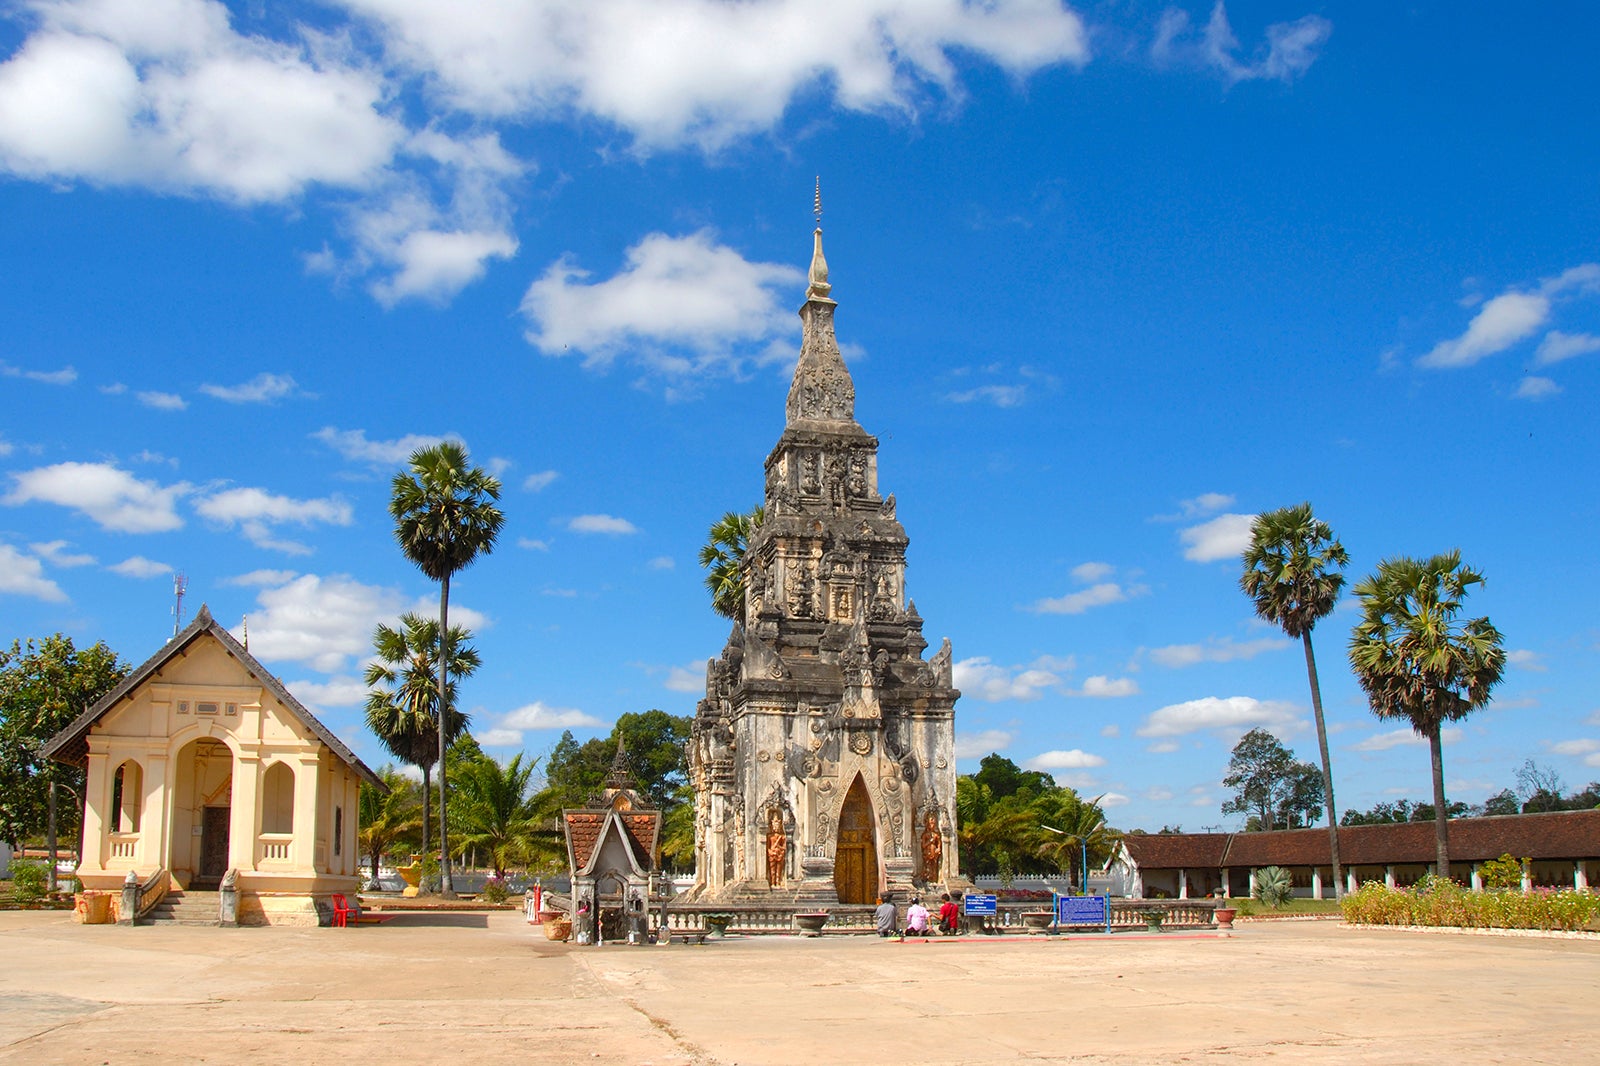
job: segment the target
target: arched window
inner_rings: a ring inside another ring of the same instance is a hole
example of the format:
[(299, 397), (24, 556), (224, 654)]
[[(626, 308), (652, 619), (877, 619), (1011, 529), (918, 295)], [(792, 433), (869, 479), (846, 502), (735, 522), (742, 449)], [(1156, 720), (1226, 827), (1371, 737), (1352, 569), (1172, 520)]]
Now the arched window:
[(284, 763), (275, 763), (266, 770), (263, 786), (262, 819), (262, 832), (272, 834), (288, 834), (293, 832), (295, 779), (292, 769)]
[(128, 760), (117, 768), (114, 775), (112, 804), (113, 816), (113, 831), (123, 833), (139, 833), (142, 795), (142, 769), (136, 761)]

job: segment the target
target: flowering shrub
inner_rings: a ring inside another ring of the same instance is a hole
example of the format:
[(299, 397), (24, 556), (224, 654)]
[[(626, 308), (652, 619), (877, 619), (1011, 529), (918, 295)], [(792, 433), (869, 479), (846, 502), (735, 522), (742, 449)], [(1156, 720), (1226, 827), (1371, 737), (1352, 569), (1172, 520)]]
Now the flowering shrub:
[(1362, 924), (1558, 930), (1577, 930), (1600, 916), (1600, 896), (1576, 889), (1541, 889), (1526, 893), (1505, 888), (1474, 892), (1450, 880), (1429, 876), (1410, 889), (1389, 888), (1380, 882), (1368, 882), (1343, 898), (1342, 910), (1345, 921)]
[(494, 876), (486, 880), (478, 898), (483, 902), (496, 905), (504, 903), (508, 897), (508, 890), (504, 881)]

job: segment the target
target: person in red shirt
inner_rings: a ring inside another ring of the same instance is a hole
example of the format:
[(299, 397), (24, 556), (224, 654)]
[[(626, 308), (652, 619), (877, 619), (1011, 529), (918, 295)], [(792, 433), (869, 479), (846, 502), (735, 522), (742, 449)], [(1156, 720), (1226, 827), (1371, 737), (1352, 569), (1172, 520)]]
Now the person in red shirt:
[(952, 900), (949, 893), (944, 893), (940, 896), (942, 901), (938, 913), (939, 929), (946, 935), (955, 935), (958, 927), (959, 907)]

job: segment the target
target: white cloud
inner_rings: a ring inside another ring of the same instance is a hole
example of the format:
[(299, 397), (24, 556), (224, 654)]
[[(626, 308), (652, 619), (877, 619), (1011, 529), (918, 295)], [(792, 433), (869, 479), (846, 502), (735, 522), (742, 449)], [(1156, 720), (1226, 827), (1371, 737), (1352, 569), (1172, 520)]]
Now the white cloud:
[[(462, 627), (473, 633), (477, 633), (489, 628), (493, 623), (489, 616), (457, 600), (453, 592), (449, 608), (449, 621), (451, 628)], [(437, 620), (439, 613), (439, 598), (437, 592), (420, 595), (406, 607), (406, 612), (428, 619)]]
[(1022, 385), (989, 384), (966, 390), (948, 393), (945, 398), (949, 402), (962, 404), (976, 402), (984, 402), (1003, 408), (1018, 406), (1025, 400), (1028, 386)]
[(606, 723), (578, 709), (550, 707), (539, 700), (506, 713), (500, 720), (499, 727), (523, 730), (541, 730), (603, 727)]
[(1102, 581), (1112, 576), (1115, 569), (1111, 564), (1092, 561), (1079, 564), (1070, 571), (1072, 577), (1080, 583), (1089, 584)]
[(1600, 336), (1586, 333), (1568, 334), (1552, 329), (1542, 340), (1535, 353), (1535, 361), (1541, 365), (1547, 365), (1600, 350)]
[(164, 487), (152, 481), (140, 480), (111, 464), (67, 462), (12, 475), (15, 487), (3, 502), (13, 505), (42, 501), (72, 508), (88, 516), (104, 529), (120, 532), (146, 533), (173, 530), (184, 525), (175, 510), (175, 500), (191, 491), (188, 482)]
[(247, 586), (277, 586), (285, 584), (299, 576), (296, 571), (279, 569), (259, 569), (225, 579), (223, 583), (228, 585)]
[(1099, 733), (1100, 737), (1115, 738), (1121, 736), (1121, 728), (1119, 724), (1115, 723), (1108, 723), (1101, 727)]
[[(70, 365), (55, 371), (38, 371), (21, 369), (0, 361), (0, 375), (25, 379), (41, 383), (64, 386), (73, 384), (78, 378), (78, 372)], [(4, 66), (0, 66), (0, 76), (3, 76)]]
[(1181, 668), (1205, 662), (1228, 662), (1249, 660), (1262, 653), (1284, 650), (1293, 646), (1291, 641), (1281, 637), (1266, 637), (1237, 643), (1230, 638), (1212, 639), (1203, 644), (1179, 644), (1150, 649), (1149, 658), (1158, 665), (1167, 668)]
[(1139, 694), (1139, 686), (1134, 680), (1127, 678), (1113, 679), (1103, 675), (1097, 675), (1086, 678), (1078, 695), (1093, 698), (1118, 698)]
[(517, 540), (517, 546), (526, 550), (548, 551), (550, 547), (550, 543), (544, 540), (522, 537)]
[(1106, 761), (1103, 757), (1077, 749), (1046, 751), (1026, 761), (1025, 767), (1029, 769), (1042, 770), (1055, 770), (1086, 769), (1104, 766)]
[(1537, 401), (1549, 398), (1559, 394), (1563, 391), (1555, 381), (1546, 377), (1531, 375), (1522, 379), (1518, 387), (1513, 394), (1514, 398)]
[(1045, 689), (1059, 685), (1062, 679), (1055, 673), (1045, 669), (1001, 666), (993, 663), (988, 657), (975, 657), (955, 662), (953, 668), (954, 685), (965, 695), (988, 702), (1011, 700), (1030, 701), (1039, 698)]
[(513, 258), (519, 243), (508, 233), (497, 231), (459, 231), (415, 230), (405, 234), (388, 254), (396, 270), (391, 276), (375, 282), (370, 289), (381, 304), (389, 307), (407, 298), (421, 298), (442, 304), (486, 273), (489, 260)]
[(407, 606), (402, 595), (392, 588), (363, 584), (348, 576), (305, 574), (285, 583), (263, 588), (257, 593), (257, 608), (249, 612), (249, 634), (252, 654), (264, 660), (299, 662), (326, 674), (343, 669), (351, 659), (362, 660), (371, 653), (371, 635), (378, 622), (393, 622)]
[(1249, 545), (1251, 526), (1255, 515), (1227, 513), (1200, 524), (1180, 530), (1179, 537), (1184, 547), (1183, 558), (1197, 562), (1209, 562), (1239, 557)]
[[(1398, 746), (1426, 746), (1429, 740), (1409, 727), (1405, 727), (1373, 735), (1358, 743), (1351, 746), (1351, 750), (1365, 752), (1385, 751)], [(1446, 744), (1453, 744), (1461, 739), (1463, 732), (1460, 728), (1446, 727), (1441, 730), (1441, 743)]]
[(349, 460), (384, 465), (404, 464), (415, 451), (436, 445), (446, 440), (461, 441), (460, 437), (450, 433), (442, 436), (409, 434), (393, 440), (368, 440), (364, 430), (339, 430), (330, 426), (311, 434), (312, 438), (329, 446)]
[(254, 403), (269, 403), (294, 394), (297, 386), (294, 377), (263, 372), (246, 382), (233, 386), (223, 386), (211, 384), (203, 384), (199, 387), (201, 392), (214, 398), (235, 404)]
[(849, 111), (914, 113), (929, 89), (960, 97), (952, 53), (979, 57), (1018, 77), (1059, 62), (1083, 64), (1090, 53), (1082, 19), (1052, 0), (993, 0), (982, 5), (946, 0), (909, 4), (887, 0), (865, 0), (820, 10), (802, 0), (771, 0), (733, 5), (706, 0), (615, 0), (602, 4), (557, 0), (537, 4), (447, 8), (426, 0), (346, 0), (346, 4), (379, 24), (391, 53), (418, 72), (446, 104), (480, 116), (554, 117), (569, 112), (592, 114), (629, 132), (642, 146), (663, 147), (692, 143), (709, 150), (779, 124), (791, 103), (800, 95), (821, 92)]
[(538, 492), (549, 486), (560, 476), (556, 470), (545, 470), (528, 475), (522, 482), (522, 489), (533, 492)]
[(1206, 492), (1196, 497), (1180, 501), (1183, 518), (1196, 518), (1215, 513), (1235, 503), (1234, 495), (1212, 492)]
[(1554, 754), (1568, 756), (1580, 756), (1600, 752), (1600, 740), (1587, 738), (1553, 742), (1548, 749)]
[(1150, 55), (1159, 63), (1214, 67), (1231, 83), (1263, 79), (1290, 82), (1310, 68), (1332, 31), (1332, 23), (1320, 16), (1308, 15), (1291, 22), (1274, 23), (1267, 27), (1265, 47), (1258, 46), (1249, 61), (1241, 61), (1237, 55), (1240, 46), (1227, 20), (1224, 4), (1218, 0), (1205, 27), (1197, 37), (1190, 34), (1190, 15), (1176, 8), (1168, 8), (1160, 19)]
[(276, 539), (275, 528), (283, 524), (293, 524), (307, 528), (319, 524), (347, 526), (354, 520), (350, 503), (338, 498), (297, 500), (286, 496), (271, 494), (262, 489), (246, 487), (226, 490), (201, 499), (196, 504), (196, 511), (209, 520), (230, 528), (237, 526), (251, 542), (260, 547), (283, 551), (293, 554), (308, 554), (311, 549), (296, 542)]
[(71, 568), (91, 565), (97, 562), (96, 557), (88, 554), (67, 552), (70, 542), (63, 540), (56, 540), (42, 543), (30, 543), (28, 546), (30, 550), (53, 566), (64, 568)]
[(589, 514), (575, 517), (568, 522), (567, 528), (574, 532), (592, 534), (624, 535), (637, 533), (638, 529), (630, 522), (622, 518), (604, 514)]
[(1125, 805), (1130, 802), (1130, 798), (1126, 795), (1115, 791), (1109, 791), (1099, 796), (1099, 806), (1104, 809), (1107, 809)]
[(1585, 766), (1596, 767), (1600, 767), (1600, 752), (1588, 755), (1584, 759)]
[(135, 394), (137, 401), (141, 404), (158, 410), (175, 411), (186, 410), (188, 403), (178, 394), (156, 391), (140, 391)]
[(649, 569), (659, 571), (675, 570), (675, 560), (669, 556), (659, 556), (651, 559), (646, 564)]
[(586, 366), (606, 366), (623, 354), (656, 371), (676, 375), (708, 371), (736, 372), (747, 359), (761, 360), (760, 346), (793, 331), (792, 311), (779, 299), (779, 287), (798, 287), (804, 276), (788, 264), (750, 262), (732, 248), (716, 243), (712, 233), (702, 231), (682, 238), (652, 233), (626, 251), (624, 266), (611, 279), (594, 282), (568, 259), (559, 260), (526, 290), (521, 309), (529, 323), (527, 339), (545, 355), (584, 354)]
[(474, 734), (474, 737), (482, 747), (499, 748), (521, 747), (523, 742), (523, 734), (520, 730), (497, 728), (492, 728)]
[(684, 666), (674, 666), (669, 669), (664, 685), (670, 691), (693, 694), (703, 694), (706, 687), (706, 665), (704, 661), (697, 661)]
[(1152, 713), (1136, 731), (1141, 737), (1174, 737), (1207, 730), (1241, 733), (1255, 727), (1279, 729), (1298, 725), (1299, 717), (1293, 704), (1277, 701), (1262, 701), (1242, 695), (1223, 698), (1207, 697), (1166, 706)]
[(1539, 672), (1545, 672), (1547, 668), (1539, 653), (1526, 649), (1514, 649), (1507, 652), (1506, 659), (1507, 663), (1521, 669)]
[(1154, 754), (1164, 754), (1176, 752), (1180, 749), (1180, 745), (1175, 741), (1155, 741), (1145, 747), (1147, 751)]
[(303, 703), (314, 708), (361, 706), (365, 701), (369, 689), (359, 677), (341, 675), (328, 678), (325, 682), (309, 680), (299, 680), (287, 683), (286, 687)]
[(20, 551), (11, 545), (0, 543), (0, 594), (18, 595), (50, 602), (65, 602), (68, 598), (56, 582), (44, 576), (43, 567), (39, 559)]
[(1146, 594), (1149, 587), (1142, 585), (1125, 586), (1114, 582), (1103, 582), (1060, 597), (1041, 599), (1027, 609), (1040, 614), (1080, 614), (1092, 608), (1123, 602), (1130, 598)]
[(1002, 730), (988, 730), (975, 733), (956, 733), (954, 744), (954, 753), (957, 759), (976, 759), (1008, 748), (1014, 740), (1014, 733)]
[(15, 449), (15, 445), (0, 436), (0, 457), (10, 456)]
[(109, 566), (106, 569), (121, 576), (138, 579), (147, 579), (172, 573), (174, 568), (168, 564), (151, 560), (142, 556), (135, 555), (117, 564)]

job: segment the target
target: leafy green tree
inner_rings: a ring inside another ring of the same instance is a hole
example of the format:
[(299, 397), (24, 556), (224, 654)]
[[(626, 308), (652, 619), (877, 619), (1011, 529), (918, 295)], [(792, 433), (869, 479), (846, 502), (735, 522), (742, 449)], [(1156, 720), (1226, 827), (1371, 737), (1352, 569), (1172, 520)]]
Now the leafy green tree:
[[(470, 466), (466, 450), (457, 443), (447, 441), (412, 453), (408, 470), (394, 475), (389, 511), (396, 524), (395, 536), (406, 556), (430, 578), (440, 583), (439, 625), (448, 633), (449, 590), (452, 577), (482, 555), (491, 552), (505, 517), (496, 505), (501, 489), (500, 481), (481, 468)], [(447, 804), (447, 772), (444, 764), (449, 730), (440, 730), (438, 736), (441, 896), (455, 898), (449, 858)], [(447, 715), (452, 703), (446, 677), (446, 661), (439, 660), (437, 684), (439, 705)]]
[[(401, 616), (398, 628), (379, 623), (373, 634), (374, 659), (365, 670), (364, 680), (369, 689), (366, 704), (366, 725), (395, 759), (418, 767), (423, 777), (421, 803), (422, 851), (428, 851), (432, 839), (430, 812), (430, 777), (439, 757), (439, 622), (410, 613)], [(480, 667), (480, 658), (469, 642), (472, 634), (462, 626), (452, 626), (447, 644), (448, 691), (451, 697), (445, 745), (453, 743), (468, 727), (469, 717), (455, 708), (453, 700), (457, 679), (471, 676)]]
[(621, 715), (606, 738), (593, 738), (580, 745), (568, 730), (564, 732), (546, 760), (546, 787), (554, 793), (556, 808), (583, 806), (601, 787), (614, 758), (619, 739), (625, 743), (627, 757), (639, 794), (657, 809), (667, 813), (677, 804), (687, 771), (684, 745), (688, 742), (692, 718), (655, 710)]
[(727, 512), (709, 528), (707, 542), (699, 551), (699, 564), (708, 571), (705, 583), (712, 596), (713, 611), (735, 621), (741, 617), (744, 600), (744, 584), (742, 562), (749, 540), (764, 520), (764, 508), (758, 505), (748, 513)]
[(1011, 760), (992, 752), (980, 761), (980, 767), (974, 778), (977, 783), (988, 788), (993, 799), (1002, 800), (1025, 791), (1035, 797), (1058, 787), (1048, 773), (1040, 771), (1024, 771)]
[(41, 747), (82, 712), (114, 688), (126, 676), (128, 669), (102, 641), (79, 651), (69, 637), (59, 633), (40, 641), (14, 642), (8, 650), (0, 650), (0, 837), (19, 849), (32, 837), (44, 833), (48, 853), (47, 890), (55, 891), (61, 790), (65, 789), (77, 796), (68, 828), (80, 825), (84, 783), (84, 770), (42, 758)]
[(1274, 734), (1256, 727), (1244, 734), (1234, 748), (1230, 759), (1229, 770), (1222, 783), (1236, 794), (1220, 808), (1224, 814), (1246, 814), (1250, 820), (1246, 828), (1268, 831), (1278, 828), (1286, 815), (1297, 808), (1297, 796), (1302, 796), (1310, 773), (1319, 773), (1314, 766), (1296, 761), (1293, 754)]
[(394, 848), (414, 841), (420, 827), (418, 791), (413, 782), (388, 765), (377, 772), (387, 791), (365, 783), (361, 784), (359, 796), (359, 842), (363, 852), (370, 857), (371, 882), (377, 883), (382, 856)]
[(459, 857), (469, 849), (481, 849), (488, 857), (497, 878), (504, 879), (509, 867), (552, 856), (559, 844), (547, 798), (536, 794), (530, 784), (538, 759), (524, 763), (520, 753), (504, 764), (484, 754), (458, 764), (456, 802), (452, 816), (458, 833), (456, 848)]
[(677, 789), (674, 799), (674, 804), (664, 815), (660, 850), (665, 865), (675, 869), (692, 869), (695, 861), (695, 810), (692, 787), (686, 784)]
[(1290, 638), (1299, 638), (1303, 646), (1321, 760), (1322, 805), (1326, 810), (1335, 894), (1342, 898), (1343, 885), (1330, 754), (1311, 635), (1314, 625), (1333, 610), (1344, 582), (1343, 571), (1349, 556), (1327, 523), (1315, 518), (1309, 503), (1258, 514), (1252, 522), (1250, 543), (1243, 555), (1240, 588), (1252, 599), (1257, 616), (1281, 627)]
[(955, 807), (962, 869), (970, 875), (995, 871), (1005, 878), (1017, 874), (1065, 873), (1071, 878), (1081, 877), (1081, 857), (1086, 843), (1091, 866), (1104, 862), (1121, 833), (1109, 827), (1097, 800), (1085, 801), (1074, 789), (1059, 787), (1047, 773), (1021, 770), (1015, 763), (994, 753), (981, 761), (978, 774), (958, 776)]
[(1293, 879), (1290, 871), (1276, 866), (1267, 866), (1256, 871), (1254, 897), (1274, 909), (1279, 909), (1293, 898)]
[(1423, 559), (1400, 557), (1382, 561), (1377, 571), (1355, 587), (1363, 615), (1353, 631), (1349, 647), (1350, 662), (1375, 714), (1382, 719), (1403, 719), (1428, 740), (1432, 764), (1435, 818), (1438, 877), (1449, 878), (1448, 809), (1445, 799), (1441, 735), (1443, 723), (1460, 720), (1490, 702), (1493, 687), (1500, 682), (1506, 659), (1501, 635), (1485, 616), (1458, 621), (1467, 592), (1484, 581), (1482, 575), (1463, 564), (1458, 550)]
[(1521, 802), (1516, 794), (1509, 789), (1505, 789), (1487, 799), (1483, 805), (1483, 814), (1487, 816), (1504, 815), (1512, 815), (1521, 813)]

